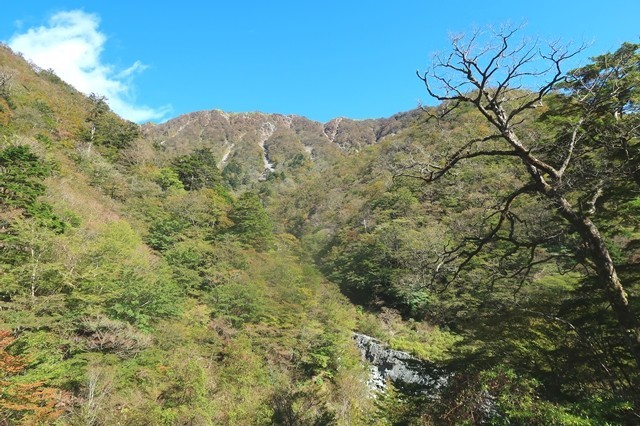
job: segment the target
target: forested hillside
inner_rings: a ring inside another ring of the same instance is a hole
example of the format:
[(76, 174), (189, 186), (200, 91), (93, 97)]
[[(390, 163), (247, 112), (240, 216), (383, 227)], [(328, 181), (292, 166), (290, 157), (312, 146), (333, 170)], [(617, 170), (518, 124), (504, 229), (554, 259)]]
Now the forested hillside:
[(355, 309), (304, 259), (298, 242), (292, 236), (273, 234), (272, 223), (255, 191), (235, 192), (226, 184), (208, 147), (193, 147), (169, 158), (141, 139), (139, 127), (114, 115), (100, 96), (84, 97), (50, 72), (30, 65), (3, 46), (0, 59), (2, 78), (0, 176), (1, 205), (0, 284), (2, 333), (0, 352), (1, 384), (0, 413), (3, 424), (245, 424), (357, 422), (373, 410), (364, 384), (366, 375), (350, 336), (357, 318)]
[[(454, 39), (451, 56), (442, 56), (421, 79), (440, 104), (383, 119), (356, 121), (340, 117), (323, 124), (302, 117), (256, 113), (195, 112), (160, 124), (137, 125), (114, 115), (101, 95), (84, 96), (61, 80), (0, 46), (0, 424), (140, 425), (494, 424), (637, 424), (640, 420), (640, 301), (640, 130), (640, 45), (626, 44), (569, 73), (563, 69), (569, 50), (517, 44), (513, 33), (504, 33), (493, 51), (473, 44), (478, 40)], [(367, 334), (431, 363), (442, 380), (437, 390), (388, 385), (384, 394), (372, 394), (367, 384), (368, 370), (353, 341), (353, 332)], [(520, 87), (521, 80), (535, 74), (544, 82), (537, 91)]]

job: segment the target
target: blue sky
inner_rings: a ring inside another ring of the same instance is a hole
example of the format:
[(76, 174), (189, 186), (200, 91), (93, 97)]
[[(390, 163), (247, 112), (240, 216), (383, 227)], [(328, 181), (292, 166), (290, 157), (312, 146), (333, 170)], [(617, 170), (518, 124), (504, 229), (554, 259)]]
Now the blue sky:
[(0, 19), (0, 40), (23, 52), (27, 58), (41, 58), (43, 68), (51, 68), (82, 91), (106, 95), (115, 111), (134, 121), (159, 121), (197, 110), (220, 109), (232, 112), (256, 111), (301, 115), (323, 122), (338, 116), (360, 119), (384, 117), (414, 108), (420, 103), (431, 103), (414, 71), (427, 67), (434, 52), (448, 50), (448, 35), (490, 25), (527, 23), (522, 32), (548, 40), (561, 40), (578, 43), (585, 41), (592, 44), (576, 61), (575, 66), (585, 62), (588, 57), (616, 49), (624, 41), (640, 42), (640, 2), (629, 0), (606, 4), (602, 2), (518, 1), (375, 1), (201, 1), (185, 0), (178, 2), (123, 1), (23, 0), (4, 2)]

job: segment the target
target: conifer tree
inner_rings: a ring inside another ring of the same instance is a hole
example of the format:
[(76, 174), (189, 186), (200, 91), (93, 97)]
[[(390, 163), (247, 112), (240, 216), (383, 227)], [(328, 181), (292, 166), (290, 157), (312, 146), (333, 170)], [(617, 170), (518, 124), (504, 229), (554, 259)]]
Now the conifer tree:
[(259, 198), (255, 193), (247, 192), (239, 197), (229, 215), (234, 224), (232, 231), (237, 234), (240, 240), (244, 243), (252, 246), (258, 250), (263, 251), (268, 249), (272, 243), (273, 238), (272, 233), (272, 223)]

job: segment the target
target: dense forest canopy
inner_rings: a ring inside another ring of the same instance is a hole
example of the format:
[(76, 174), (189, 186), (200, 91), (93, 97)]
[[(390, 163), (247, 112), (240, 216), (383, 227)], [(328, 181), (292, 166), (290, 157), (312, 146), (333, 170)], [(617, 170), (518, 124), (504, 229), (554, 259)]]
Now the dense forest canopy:
[[(32, 66), (5, 47), (0, 47), (0, 424), (138, 425), (143, 424), (378, 424), (569, 424), (574, 425), (637, 424), (640, 416), (640, 326), (638, 322), (640, 274), (640, 44), (627, 43), (571, 71), (563, 66), (576, 52), (557, 45), (546, 46), (520, 41), (517, 29), (494, 34), (477, 33), (453, 38), (450, 52), (437, 58), (420, 79), (440, 104), (377, 120), (336, 119), (322, 125), (301, 117), (255, 113), (229, 114), (219, 111), (193, 113), (162, 124), (138, 126), (115, 115), (100, 95), (84, 96), (49, 71)], [(427, 390), (390, 383), (383, 394), (372, 394), (367, 385), (368, 371), (353, 341), (352, 332), (365, 333), (437, 366), (439, 388)], [(536, 90), (523, 86), (537, 80)]]

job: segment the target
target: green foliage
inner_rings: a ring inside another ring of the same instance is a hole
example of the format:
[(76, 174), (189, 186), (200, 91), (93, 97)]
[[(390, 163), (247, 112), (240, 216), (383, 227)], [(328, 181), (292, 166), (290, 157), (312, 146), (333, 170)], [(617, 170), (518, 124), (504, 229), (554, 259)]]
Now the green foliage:
[[(302, 424), (358, 423), (366, 402), (360, 366), (350, 338), (353, 313), (335, 289), (311, 267), (305, 268), (291, 252), (303, 253), (293, 237), (279, 239), (277, 253), (266, 250), (276, 246), (272, 222), (256, 196), (240, 196), (236, 202), (224, 187), (211, 152), (205, 149), (172, 160), (138, 140), (139, 128), (116, 117), (99, 95), (85, 98), (48, 72), (35, 73), (0, 46), (0, 62), (17, 66), (10, 105), (0, 102), (0, 132), (9, 140), (26, 140), (31, 148), (3, 146), (0, 180), (1, 201), (0, 252), (0, 321), (19, 337), (9, 350), (28, 361), (25, 370), (13, 380), (25, 399), (34, 391), (46, 390), (63, 397), (38, 400), (40, 411), (64, 409), (59, 424), (83, 425), (122, 424), (273, 424), (278, 403)], [(241, 186), (256, 184), (244, 161), (233, 179)], [(61, 216), (74, 225), (55, 228), (52, 218)], [(48, 163), (41, 160), (44, 151), (58, 166), (54, 176)], [(37, 383), (35, 388), (19, 387)]]
[(443, 397), (442, 401), (435, 405), (436, 410), (432, 416), (442, 424), (476, 424), (480, 422), (487, 422), (498, 425), (523, 424), (538, 425), (587, 425), (602, 424), (599, 419), (590, 420), (563, 407), (541, 399), (538, 397), (539, 385), (536, 381), (519, 375), (513, 371), (502, 367), (497, 367), (491, 370), (475, 373), (462, 374), (454, 378)]
[(179, 190), (184, 189), (184, 185), (180, 179), (180, 177), (176, 171), (170, 168), (160, 168), (160, 174), (157, 178), (156, 181), (160, 186), (163, 190)]
[(167, 193), (159, 205), (149, 209), (145, 216), (147, 220), (152, 219), (149, 227), (149, 231), (146, 240), (151, 247), (159, 251), (165, 251), (178, 242), (193, 238), (212, 238), (228, 228), (228, 220), (226, 216), (226, 210), (230, 207), (224, 191), (221, 195), (217, 190), (207, 189), (194, 191), (179, 191)]
[(7, 349), (15, 340), (7, 330), (1, 330), (0, 335), (0, 418), (5, 424), (42, 424), (52, 422), (62, 415), (63, 411), (56, 407), (56, 397), (62, 395), (54, 389), (44, 387), (42, 382), (36, 382), (20, 381), (19, 374), (23, 373), (26, 368), (27, 361), (24, 357), (11, 355)]
[(186, 190), (191, 191), (206, 188), (221, 188), (222, 177), (217, 166), (217, 162), (210, 149), (197, 149), (191, 154), (178, 157), (172, 161), (172, 166), (183, 185)]
[[(75, 306), (82, 312), (93, 312), (101, 305), (112, 318), (129, 322), (141, 328), (149, 328), (154, 320), (175, 315), (180, 309), (180, 291), (171, 277), (169, 269), (160, 261), (151, 257), (149, 253), (144, 251), (141, 239), (126, 222), (115, 222), (104, 227), (103, 231), (92, 241), (83, 257), (90, 266), (80, 272), (78, 290), (71, 295), (75, 300)], [(97, 265), (89, 259), (102, 259)]]
[(265, 293), (257, 284), (245, 282), (229, 282), (229, 283), (217, 286), (212, 292), (212, 304), (216, 315), (222, 316), (231, 323), (234, 327), (240, 327), (247, 322), (258, 322), (265, 317), (266, 300)]
[(151, 225), (146, 241), (153, 249), (160, 251), (165, 251), (181, 240), (181, 232), (187, 228), (187, 223), (178, 219), (170, 218), (160, 219)]
[[(139, 139), (139, 127), (116, 117), (99, 95), (86, 99), (45, 70), (35, 74), (0, 47), (0, 62), (14, 66), (9, 94), (0, 93), (0, 132), (8, 140), (26, 140), (30, 147), (3, 145), (0, 160), (0, 319), (18, 338), (5, 353), (28, 360), (22, 373), (11, 377), (12, 386), (35, 383), (67, 391), (61, 424), (478, 424), (633, 424), (637, 411), (634, 372), (605, 298), (589, 274), (584, 248), (538, 198), (526, 195), (514, 202), (507, 228), (461, 269), (445, 255), (457, 246), (466, 254), (499, 218), (485, 214), (523, 183), (516, 177), (520, 162), (493, 158), (458, 164), (454, 174), (429, 187), (407, 176), (406, 164), (431, 163), (470, 138), (490, 135), (482, 117), (469, 108), (459, 108), (436, 124), (420, 110), (384, 120), (319, 124), (296, 117), (284, 127), (278, 116), (268, 118), (279, 125), (265, 147), (280, 170), (259, 181), (262, 164), (257, 138), (266, 115), (231, 115), (208, 127), (221, 135), (209, 138), (189, 129), (157, 150), (152, 140)], [(595, 192), (581, 190), (578, 184), (605, 184), (591, 216), (605, 235), (629, 291), (631, 305), (637, 305), (639, 226), (638, 216), (637, 45), (623, 45), (619, 51), (595, 58), (592, 64), (570, 73), (566, 83), (521, 123), (530, 135), (538, 137), (537, 152), (555, 165), (565, 150), (576, 118), (588, 111), (581, 133), (585, 147), (576, 149), (563, 191), (586, 210)], [(351, 338), (352, 330), (374, 335), (396, 348), (436, 362), (452, 374), (438, 399), (416, 396), (393, 388), (373, 401), (367, 396), (366, 374)], [(214, 159), (226, 146), (234, 150), (221, 174)], [(531, 256), (530, 240), (553, 236)], [(511, 231), (523, 244), (515, 251), (505, 241)], [(358, 313), (338, 291), (338, 286), (361, 306)], [(226, 188), (250, 190), (234, 199)], [(331, 284), (310, 264), (316, 259)], [(459, 273), (457, 283), (445, 279)]]
[(400, 336), (390, 339), (390, 346), (394, 349), (408, 352), (420, 358), (435, 361), (447, 361), (450, 357), (450, 349), (462, 339), (455, 334), (434, 328), (430, 330), (426, 334), (421, 336), (417, 333), (407, 333), (409, 336)]
[(222, 178), (232, 189), (237, 190), (243, 186), (249, 184), (249, 177), (247, 172), (240, 162), (233, 158), (226, 164), (221, 174)]
[[(438, 257), (438, 251), (446, 235), (442, 227), (434, 224), (427, 228), (423, 225), (430, 219), (408, 210), (406, 216), (392, 209), (383, 208), (381, 202), (378, 209), (367, 213), (366, 228), (363, 223), (351, 230), (343, 232), (332, 243), (332, 250), (324, 259), (332, 279), (341, 285), (344, 291), (358, 303), (369, 305), (379, 300), (403, 310), (406, 314), (418, 318), (423, 317), (433, 311), (437, 301), (431, 281)], [(409, 199), (414, 204), (415, 200), (412, 195)]]
[(334, 251), (331, 258), (333, 271), (330, 275), (331, 279), (341, 284), (345, 292), (361, 303), (371, 303), (389, 288), (393, 271), (386, 247), (368, 235), (366, 235), (352, 241), (345, 247), (343, 252)]
[(428, 398), (414, 397), (408, 397), (404, 395), (390, 383), (389, 383), (385, 392), (377, 397), (375, 401), (375, 411), (371, 416), (370, 423), (375, 425), (384, 426), (417, 425), (430, 425), (434, 423), (426, 408), (433, 404)]
[(239, 243), (233, 239), (219, 238), (213, 243), (200, 239), (191, 238), (176, 244), (165, 253), (165, 257), (170, 265), (176, 282), (189, 292), (199, 294), (198, 291), (208, 290), (219, 285), (230, 283), (240, 275), (240, 271), (246, 268), (246, 254)]
[(0, 264), (8, 270), (7, 274), (0, 278), (2, 284), (2, 293), (11, 297), (17, 295), (45, 296), (52, 295), (62, 292), (66, 286), (64, 279), (64, 267), (55, 249), (61, 239), (55, 232), (41, 226), (33, 219), (19, 219), (12, 222), (9, 233), (2, 234), (0, 239), (3, 243), (0, 253)]
[(42, 161), (28, 146), (22, 145), (5, 147), (0, 153), (0, 193), (2, 196), (0, 200), (0, 208), (5, 211), (11, 208), (25, 208), (33, 205), (38, 197), (44, 194), (46, 188), (42, 181), (46, 177), (50, 174), (51, 168)]
[(113, 157), (120, 151), (131, 146), (133, 142), (140, 136), (140, 130), (138, 125), (132, 122), (123, 119), (119, 117), (110, 110), (106, 102), (106, 98), (92, 93), (89, 97), (91, 104), (91, 108), (86, 118), (87, 127), (81, 133), (81, 138), (90, 143), (101, 147), (107, 155)]
[(186, 359), (178, 359), (174, 360), (172, 367), (168, 372), (166, 379), (170, 385), (162, 392), (163, 404), (162, 416), (165, 424), (187, 424), (191, 423), (204, 424), (211, 424), (211, 418), (215, 415), (212, 405), (209, 401), (209, 396), (213, 390), (213, 385), (209, 378), (209, 374), (204, 364), (203, 360), (185, 353)]
[(157, 271), (158, 278), (150, 280), (147, 274), (143, 275), (134, 270), (123, 268), (122, 274), (118, 277), (117, 288), (113, 295), (109, 297), (107, 312), (114, 318), (126, 321), (139, 327), (145, 329), (152, 327), (152, 321), (156, 319), (175, 316), (180, 310), (179, 302), (182, 294), (171, 278), (167, 269)]
[(273, 225), (259, 198), (255, 193), (245, 192), (235, 202), (232, 209), (229, 214), (229, 217), (233, 223), (231, 230), (242, 242), (253, 247), (257, 250), (262, 251), (269, 249), (273, 243), (273, 238), (272, 231)]

